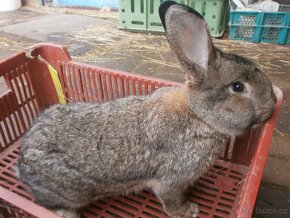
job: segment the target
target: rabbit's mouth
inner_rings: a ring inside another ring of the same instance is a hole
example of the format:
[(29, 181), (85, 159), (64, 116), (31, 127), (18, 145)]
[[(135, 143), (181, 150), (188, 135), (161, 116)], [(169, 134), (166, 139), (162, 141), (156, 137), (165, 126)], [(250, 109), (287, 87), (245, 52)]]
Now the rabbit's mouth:
[(258, 108), (257, 111), (259, 111), (258, 115), (255, 120), (255, 123), (252, 124), (257, 124), (266, 122), (269, 118), (270, 119), (274, 111), (274, 107), (270, 108)]

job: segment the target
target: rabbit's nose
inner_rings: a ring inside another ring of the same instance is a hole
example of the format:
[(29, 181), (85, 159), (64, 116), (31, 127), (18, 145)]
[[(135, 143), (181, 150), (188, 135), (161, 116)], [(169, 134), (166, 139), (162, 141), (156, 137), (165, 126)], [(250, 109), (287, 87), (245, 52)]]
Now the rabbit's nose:
[(272, 98), (275, 104), (277, 103), (277, 98), (273, 90), (272, 92), (271, 95), (272, 93)]
[(274, 106), (277, 102), (277, 98), (275, 92), (275, 90), (276, 88), (272, 86), (270, 90), (270, 98), (272, 99), (268, 101), (272, 101), (271, 100), (273, 101), (272, 104), (274, 101)]

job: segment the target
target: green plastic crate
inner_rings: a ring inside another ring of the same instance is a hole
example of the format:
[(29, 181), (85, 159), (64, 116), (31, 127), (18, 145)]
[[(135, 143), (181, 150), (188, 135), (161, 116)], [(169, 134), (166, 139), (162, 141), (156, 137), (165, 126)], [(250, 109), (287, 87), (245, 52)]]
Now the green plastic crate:
[[(159, 5), (165, 0), (119, 0), (119, 28), (128, 30), (137, 31), (162, 32), (164, 32), (164, 29), (160, 20), (158, 11)], [(222, 36), (225, 30), (227, 22), (228, 9), (229, 9), (227, 0), (176, 0), (176, 2), (187, 5), (198, 11), (204, 17), (208, 24), (211, 35), (215, 37), (219, 37)]]

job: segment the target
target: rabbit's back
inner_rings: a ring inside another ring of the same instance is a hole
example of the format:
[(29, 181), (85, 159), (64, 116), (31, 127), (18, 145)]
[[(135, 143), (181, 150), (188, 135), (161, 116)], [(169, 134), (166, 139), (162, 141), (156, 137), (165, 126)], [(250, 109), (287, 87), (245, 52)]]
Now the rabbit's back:
[[(110, 103), (100, 104), (79, 103), (66, 105), (56, 105), (44, 111), (38, 118), (35, 124), (25, 136), (21, 143), (21, 154), (19, 162), (19, 170), (21, 179), (28, 185), (39, 203), (51, 207), (60, 203), (54, 199), (60, 199), (64, 201), (76, 195), (80, 202), (86, 203), (98, 195), (111, 195), (125, 190), (132, 180), (131, 186), (137, 185), (139, 180), (147, 176), (152, 167), (146, 158), (149, 158), (149, 154), (145, 154), (149, 149), (144, 142), (146, 138), (143, 133), (142, 121), (144, 114), (144, 110), (141, 114), (143, 97), (131, 97)], [(64, 196), (51, 196), (52, 193), (63, 193)], [(47, 197), (43, 198), (43, 191), (48, 188)], [(122, 185), (123, 180), (128, 182)], [(113, 184), (118, 182), (118, 187)], [(72, 201), (67, 204), (73, 204)], [(109, 187), (113, 187), (111, 191)], [(53, 199), (51, 203), (49, 199)]]
[[(144, 101), (141, 99), (127, 99), (128, 106), (124, 105), (122, 101), (103, 104), (99, 104), (79, 103), (67, 105), (56, 105), (43, 112), (34, 125), (26, 135), (21, 144), (21, 153), (24, 160), (29, 160), (37, 162), (41, 162), (43, 158), (50, 159), (57, 155), (61, 156), (62, 160), (67, 161), (67, 164), (73, 166), (81, 168), (83, 172), (87, 172), (91, 176), (102, 177), (101, 172), (105, 174), (105, 167), (113, 167), (114, 164), (118, 165), (117, 160), (121, 161), (135, 156), (128, 157), (128, 151), (132, 154), (135, 152), (139, 153), (138, 147), (130, 146), (144, 138), (142, 122), (138, 122), (144, 114), (144, 112), (137, 114), (141, 108), (139, 102)], [(93, 173), (97, 167), (99, 173)]]

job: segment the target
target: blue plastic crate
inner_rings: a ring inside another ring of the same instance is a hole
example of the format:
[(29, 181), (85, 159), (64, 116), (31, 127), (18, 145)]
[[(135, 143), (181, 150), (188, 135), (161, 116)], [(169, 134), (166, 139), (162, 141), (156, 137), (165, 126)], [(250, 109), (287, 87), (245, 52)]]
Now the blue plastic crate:
[(230, 13), (229, 28), (230, 26), (230, 38), (236, 40), (242, 40), (259, 43), (259, 42), (263, 42), (281, 44), (290, 44), (290, 12), (259, 12), (239, 11), (235, 11), (231, 10)]

